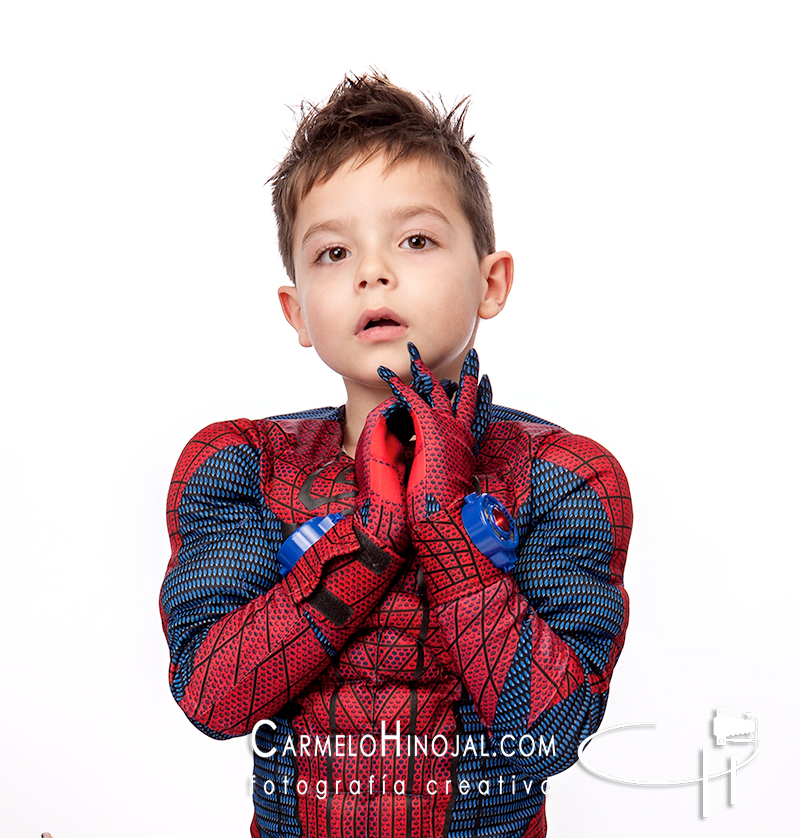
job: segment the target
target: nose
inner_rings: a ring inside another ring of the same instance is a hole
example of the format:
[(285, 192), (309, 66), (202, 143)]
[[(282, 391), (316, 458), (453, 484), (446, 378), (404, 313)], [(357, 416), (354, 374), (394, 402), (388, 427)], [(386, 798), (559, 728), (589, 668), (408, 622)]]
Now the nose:
[(395, 283), (396, 277), (389, 256), (378, 247), (364, 252), (358, 266), (356, 277), (356, 286), (363, 291), (372, 286), (388, 286)]

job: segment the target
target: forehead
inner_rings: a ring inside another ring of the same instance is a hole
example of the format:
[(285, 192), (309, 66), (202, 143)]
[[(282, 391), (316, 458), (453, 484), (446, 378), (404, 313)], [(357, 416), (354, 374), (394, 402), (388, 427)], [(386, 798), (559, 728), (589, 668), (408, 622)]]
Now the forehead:
[(328, 180), (315, 184), (298, 205), (293, 240), (293, 248), (300, 244), (310, 227), (332, 220), (358, 220), (366, 224), (393, 215), (401, 215), (407, 210), (416, 207), (431, 207), (444, 215), (453, 223), (466, 223), (451, 176), (441, 165), (427, 159), (413, 158), (391, 164), (385, 154), (379, 153), (365, 159), (363, 156), (351, 158), (340, 166)]

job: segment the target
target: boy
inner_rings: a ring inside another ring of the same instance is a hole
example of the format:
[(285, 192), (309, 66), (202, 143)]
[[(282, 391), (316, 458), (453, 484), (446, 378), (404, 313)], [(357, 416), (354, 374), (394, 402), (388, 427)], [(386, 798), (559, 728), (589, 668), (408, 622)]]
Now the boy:
[(480, 381), (473, 344), (479, 320), (501, 312), (514, 278), (511, 254), (495, 250), (489, 191), (463, 131), (463, 109), (446, 114), (375, 75), (344, 80), (324, 107), (307, 112), (273, 181), (281, 254), (293, 284), (279, 289), (282, 311), (304, 346), (311, 346), (346, 383), (347, 404), (264, 420), (223, 422), (204, 429), (189, 443), (178, 464), (169, 495), (168, 520), (173, 552), (162, 591), (162, 616), (171, 652), (170, 680), (174, 696), (191, 720), (209, 736), (221, 738), (255, 732), (253, 836), (344, 836), (545, 835), (544, 780), (575, 762), (577, 745), (598, 728), (628, 620), (622, 573), (632, 520), (626, 478), (612, 456), (596, 444), (522, 412), (492, 405), (487, 379)]

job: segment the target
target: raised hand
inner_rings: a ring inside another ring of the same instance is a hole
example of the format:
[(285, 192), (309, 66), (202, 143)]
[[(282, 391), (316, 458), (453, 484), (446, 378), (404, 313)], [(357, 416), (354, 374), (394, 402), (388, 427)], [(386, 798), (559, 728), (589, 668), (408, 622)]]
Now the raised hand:
[(447, 506), (472, 491), (475, 462), (475, 440), (472, 431), (479, 399), (491, 391), (485, 375), (479, 386), (477, 378), (479, 368), (477, 353), (471, 349), (463, 364), (459, 386), (452, 406), (444, 385), (436, 379), (422, 360), (414, 344), (410, 344), (412, 385), (405, 385), (395, 373), (383, 366), (378, 372), (390, 386), (396, 397), (408, 408), (416, 435), (415, 454), (406, 488), (409, 522), (412, 527), (438, 508)]
[(415, 453), (406, 488), (406, 505), (413, 546), (425, 573), (432, 605), (443, 607), (460, 598), (479, 592), (504, 579), (505, 574), (475, 546), (465, 528), (461, 513), (464, 497), (473, 491), (473, 475), (475, 467), (475, 441), (473, 430), (479, 405), (481, 410), (488, 404), (489, 388), (488, 379), (477, 382), (478, 366), (477, 354), (472, 349), (465, 358), (455, 402), (452, 406), (442, 383), (436, 380), (411, 344), (412, 385), (406, 385), (390, 370), (383, 368), (379, 371), (399, 401), (407, 406), (416, 434)]

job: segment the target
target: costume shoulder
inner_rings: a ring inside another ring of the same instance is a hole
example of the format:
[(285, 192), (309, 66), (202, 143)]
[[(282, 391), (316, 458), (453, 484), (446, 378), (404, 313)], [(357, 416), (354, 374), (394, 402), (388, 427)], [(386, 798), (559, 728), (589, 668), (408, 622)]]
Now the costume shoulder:
[(275, 416), (257, 420), (243, 419), (216, 422), (207, 426), (194, 435), (182, 452), (174, 473), (170, 491), (170, 507), (174, 508), (181, 492), (197, 471), (203, 468), (211, 458), (229, 459), (236, 454), (231, 449), (241, 448), (240, 456), (259, 456), (262, 450), (292, 448), (311, 458), (320, 446), (330, 448), (330, 436), (335, 434), (335, 426), (340, 424), (343, 413), (343, 407), (324, 407)]
[[(213, 423), (195, 434), (183, 450), (175, 469), (168, 493), (167, 517), (173, 561), (177, 562), (190, 531), (198, 538), (209, 536), (209, 528), (235, 524), (234, 517), (247, 507), (249, 517), (263, 518), (271, 528), (280, 520), (297, 524), (316, 514), (324, 514), (323, 503), (354, 494), (350, 474), (352, 468), (337, 464), (341, 453), (343, 407), (324, 407), (255, 420), (241, 419)], [(308, 502), (296, 510), (295, 495)], [(273, 490), (268, 494), (266, 489), (271, 483)], [(327, 465), (324, 475), (317, 473)]]
[(182, 451), (174, 471), (168, 494), (167, 507), (167, 520), (173, 557), (177, 554), (181, 544), (179, 513), (189, 487), (199, 485), (224, 492), (237, 491), (241, 495), (246, 483), (257, 482), (259, 453), (261, 445), (257, 423), (245, 418), (231, 421), (217, 422), (207, 426), (194, 435)]
[(324, 407), (270, 417), (258, 422), (264, 447), (276, 455), (292, 451), (306, 463), (312, 463), (337, 455), (341, 449), (344, 407)]
[(269, 516), (261, 487), (270, 479), (275, 460), (286, 451), (303, 462), (314, 462), (335, 450), (341, 435), (339, 419), (342, 408), (326, 407), (257, 420), (241, 419), (211, 423), (194, 435), (183, 450), (174, 471), (168, 494), (167, 519), (174, 564), (185, 543), (187, 532), (194, 523), (206, 522), (200, 529), (207, 536), (208, 521), (215, 520), (220, 526), (226, 522), (226, 510), (247, 506)]
[(500, 406), (493, 406), (491, 417), (480, 445), (480, 467), (486, 471), (502, 474), (514, 491), (513, 507), (527, 521), (535, 522), (552, 513), (568, 499), (577, 503), (577, 497), (589, 494), (594, 504), (599, 506), (609, 526), (613, 545), (609, 570), (612, 576), (621, 576), (633, 518), (629, 487), (624, 471), (615, 457), (604, 447), (588, 437), (572, 433), (560, 426), (526, 412)]

